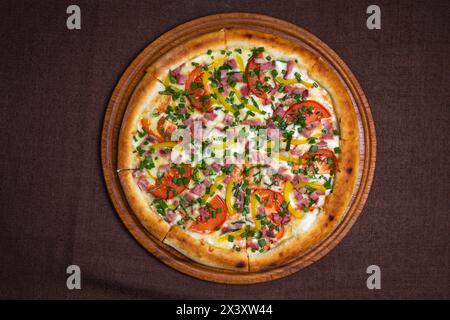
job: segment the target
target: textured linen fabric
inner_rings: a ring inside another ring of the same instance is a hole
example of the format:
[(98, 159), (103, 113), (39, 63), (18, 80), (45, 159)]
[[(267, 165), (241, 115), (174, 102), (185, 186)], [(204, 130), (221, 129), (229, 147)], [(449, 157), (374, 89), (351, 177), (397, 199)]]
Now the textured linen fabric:
[[(69, 1), (0, 1), (0, 79), (1, 105), (0, 256), (0, 298), (60, 298), (64, 299), (143, 298), (243, 299), (378, 298), (449, 298), (449, 139), (449, 24), (450, 1), (377, 1), (382, 13), (382, 30), (366, 29), (367, 9), (371, 1), (226, 1), (75, 1), (81, 8), (81, 30), (71, 31), (66, 28), (66, 11)], [(100, 156), (101, 127), (108, 100), (121, 74), (138, 53), (159, 35), (184, 22), (209, 14), (233, 11), (253, 12), (270, 15), (293, 23), (315, 34), (339, 54), (352, 70), (363, 88), (371, 106), (378, 139), (377, 164), (372, 190), (360, 218), (340, 244), (320, 261), (289, 277), (268, 283), (242, 286), (222, 285), (201, 281), (182, 274), (161, 263), (138, 244), (121, 223), (109, 199), (102, 176)], [(67, 291), (65, 269), (70, 264), (80, 265), (82, 275), (82, 290)], [(366, 268), (374, 263), (382, 269), (382, 290), (368, 290), (366, 286)]]

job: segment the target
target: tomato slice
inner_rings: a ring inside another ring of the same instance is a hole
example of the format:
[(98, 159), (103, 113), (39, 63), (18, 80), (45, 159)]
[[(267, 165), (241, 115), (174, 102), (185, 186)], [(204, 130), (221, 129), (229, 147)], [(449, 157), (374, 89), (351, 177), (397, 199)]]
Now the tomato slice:
[[(162, 178), (160, 183), (149, 187), (147, 191), (154, 196), (165, 200), (170, 199), (174, 197), (184, 191), (187, 187), (191, 178), (192, 174), (192, 170), (190, 164), (183, 164), (178, 167), (172, 167), (166, 172)], [(184, 184), (181, 180), (183, 178), (187, 179)]]
[(323, 118), (327, 118), (332, 117), (330, 113), (324, 106), (317, 102), (313, 100), (306, 100), (299, 103), (296, 103), (290, 106), (289, 108), (285, 113), (283, 117), (284, 121), (289, 122), (295, 122), (299, 119), (299, 115), (303, 116), (307, 120), (304, 122), (309, 123), (319, 121)]
[(163, 116), (158, 120), (157, 127), (157, 131), (164, 141), (171, 141), (172, 133), (176, 131), (177, 127), (174, 123), (168, 120), (167, 120), (165, 116)]
[(307, 166), (312, 158), (314, 159), (313, 165), (319, 169), (318, 173), (322, 173), (337, 172), (338, 168), (338, 161), (333, 151), (326, 149), (320, 149), (312, 153), (308, 151), (303, 154), (302, 159), (306, 160), (306, 163), (303, 164)]
[(204, 74), (202, 66), (198, 66), (191, 71), (186, 82), (185, 87), (189, 94), (188, 98), (190, 102), (198, 111), (203, 112), (212, 112), (211, 102), (210, 98), (206, 100), (203, 97), (210, 95), (206, 88), (204, 88), (203, 81), (203, 74)]
[[(246, 77), (248, 85), (250, 91), (258, 97), (265, 100), (268, 99), (267, 93), (261, 89), (257, 88), (259, 82), (261, 86), (266, 84), (264, 77), (264, 72), (261, 71), (259, 64), (255, 62), (255, 58), (263, 58), (263, 53), (259, 53), (253, 57), (248, 60), (245, 72)], [(251, 71), (253, 71), (253, 76), (251, 76)]]
[(225, 221), (227, 217), (228, 213), (226, 205), (223, 199), (220, 196), (216, 195), (208, 202), (207, 208), (209, 215), (204, 221), (199, 218), (196, 219), (190, 227), (191, 230), (201, 233), (210, 233), (220, 228)]
[(148, 135), (155, 137), (158, 142), (162, 142), (164, 141), (159, 134), (157, 134), (150, 129), (150, 122), (148, 118), (144, 118), (142, 119), (141, 120), (141, 124), (143, 128), (144, 128)]
[(266, 189), (258, 189), (253, 192), (259, 197), (260, 201), (258, 201), (260, 205), (264, 206), (266, 215), (271, 219), (273, 223), (279, 225), (282, 221), (274, 221), (274, 215), (280, 213), (282, 210), (281, 204), (283, 203), (284, 198), (281, 193), (272, 190)]

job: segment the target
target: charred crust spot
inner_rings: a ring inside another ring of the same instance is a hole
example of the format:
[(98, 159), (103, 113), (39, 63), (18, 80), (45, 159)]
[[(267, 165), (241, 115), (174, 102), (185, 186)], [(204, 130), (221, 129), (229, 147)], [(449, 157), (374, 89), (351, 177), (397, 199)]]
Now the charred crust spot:
[(253, 38), (253, 35), (250, 33), (245, 33), (244, 36), (245, 38), (249, 39)]
[(346, 170), (347, 173), (350, 174), (352, 173), (353, 169), (352, 167), (347, 167)]
[(335, 220), (334, 219), (334, 215), (333, 214), (329, 214), (328, 216), (328, 220), (331, 221)]
[(244, 268), (246, 264), (245, 263), (244, 261), (239, 261), (236, 265), (237, 268)]

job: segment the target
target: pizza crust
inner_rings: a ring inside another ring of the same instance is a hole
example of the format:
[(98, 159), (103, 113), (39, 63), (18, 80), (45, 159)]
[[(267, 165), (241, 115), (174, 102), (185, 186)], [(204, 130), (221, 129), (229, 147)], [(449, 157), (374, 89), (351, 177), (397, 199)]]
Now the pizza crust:
[(163, 240), (169, 231), (170, 225), (165, 221), (162, 218), (158, 213), (151, 209), (148, 203), (148, 199), (144, 196), (142, 191), (139, 188), (134, 180), (131, 170), (125, 170), (118, 173), (119, 178), (130, 206), (143, 226), (156, 238), (161, 241)]
[(246, 48), (251, 49), (255, 47), (264, 47), (264, 52), (272, 55), (277, 58), (292, 59), (292, 57), (298, 57), (298, 64), (305, 69), (309, 69), (316, 63), (317, 59), (310, 51), (285, 39), (272, 34), (251, 30), (235, 28), (227, 28), (225, 31), (225, 38), (227, 50), (233, 50), (237, 48)]
[(187, 62), (201, 55), (205, 55), (208, 50), (217, 51), (225, 50), (225, 31), (223, 29), (218, 31), (204, 34), (197, 37), (184, 43), (179, 44), (163, 55), (147, 69), (147, 72), (153, 75), (154, 77), (163, 80), (167, 75), (168, 71), (176, 68), (182, 64)]
[(136, 165), (133, 160), (134, 158), (132, 140), (132, 136), (136, 131), (138, 123), (143, 113), (164, 108), (170, 101), (170, 96), (157, 94), (157, 93), (165, 88), (159, 81), (149, 74), (145, 74), (132, 95), (123, 120), (119, 138), (118, 149), (118, 163), (117, 167), (119, 170), (126, 169), (135, 169)]
[(212, 246), (203, 239), (197, 239), (191, 236), (178, 226), (173, 226), (163, 241), (191, 259), (199, 263), (206, 265), (223, 269), (238, 271), (248, 271), (248, 257), (244, 250), (238, 252), (233, 249), (226, 249)]

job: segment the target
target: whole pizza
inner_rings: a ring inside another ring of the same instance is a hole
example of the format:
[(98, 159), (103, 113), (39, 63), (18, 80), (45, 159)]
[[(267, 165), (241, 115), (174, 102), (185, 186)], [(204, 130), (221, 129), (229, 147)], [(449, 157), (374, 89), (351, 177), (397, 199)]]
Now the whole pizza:
[(239, 271), (256, 271), (278, 267), (297, 258), (328, 235), (344, 216), (357, 180), (359, 157), (357, 118), (346, 88), (332, 69), (309, 49), (274, 35), (246, 29), (228, 28), (200, 36), (180, 44), (164, 54), (146, 70), (129, 103), (123, 121), (119, 140), (118, 173), (129, 204), (141, 223), (151, 235), (198, 263), (218, 268)]

